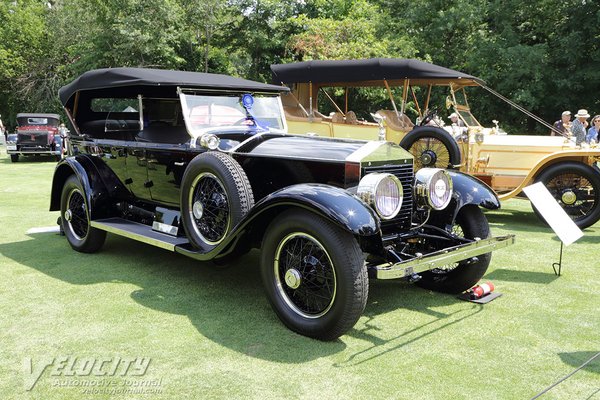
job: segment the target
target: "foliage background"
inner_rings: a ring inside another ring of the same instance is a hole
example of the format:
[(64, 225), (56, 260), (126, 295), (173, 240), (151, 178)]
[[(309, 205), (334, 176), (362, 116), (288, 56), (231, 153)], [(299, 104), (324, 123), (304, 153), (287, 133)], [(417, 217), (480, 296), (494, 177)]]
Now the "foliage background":
[[(596, 0), (452, 0), (431, 0), (424, 2), (401, 0), (299, 0), (282, 2), (273, 0), (1, 0), (0, 12), (0, 109), (6, 125), (13, 127), (16, 112), (61, 112), (56, 95), (58, 88), (89, 69), (122, 66), (166, 68), (231, 74), (261, 81), (270, 81), (269, 64), (315, 59), (336, 59), (378, 57), (413, 57), (472, 74), (483, 79), (493, 88), (550, 122), (556, 120), (562, 111), (586, 108), (593, 114), (600, 113), (600, 27), (600, 3)], [(487, 122), (495, 118), (514, 131), (547, 130), (480, 90), (472, 105), (480, 120)]]

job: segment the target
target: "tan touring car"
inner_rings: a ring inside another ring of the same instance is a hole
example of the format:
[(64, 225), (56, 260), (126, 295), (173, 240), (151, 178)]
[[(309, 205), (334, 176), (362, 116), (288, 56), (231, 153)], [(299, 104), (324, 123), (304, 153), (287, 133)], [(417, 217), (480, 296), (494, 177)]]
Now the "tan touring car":
[[(600, 220), (600, 171), (596, 164), (600, 159), (600, 147), (576, 145), (573, 138), (557, 132), (557, 136), (509, 135), (500, 128), (497, 121), (490, 127), (483, 127), (472, 113), (467, 98), (467, 88), (480, 86), (549, 128), (554, 129), (551, 125), (487, 87), (481, 79), (461, 72), (413, 59), (367, 59), (362, 60), (327, 60), (271, 65), (274, 82), (290, 86), (291, 92), (283, 97), (289, 132), (356, 139), (385, 140), (397, 143), (409, 150), (415, 157), (415, 167), (454, 167), (477, 177), (493, 188), (503, 201), (522, 194), (522, 188), (539, 181), (543, 182), (560, 204), (581, 229), (588, 227)], [(355, 88), (369, 88), (385, 90), (389, 102), (387, 107), (375, 106), (371, 114), (375, 122), (357, 118), (355, 112), (349, 108)], [(460, 117), (456, 124), (446, 125), (431, 105), (432, 93), (440, 86), (444, 92), (446, 107)], [(413, 122), (406, 114), (409, 104), (419, 116)], [(335, 110), (327, 114), (326, 109)]]

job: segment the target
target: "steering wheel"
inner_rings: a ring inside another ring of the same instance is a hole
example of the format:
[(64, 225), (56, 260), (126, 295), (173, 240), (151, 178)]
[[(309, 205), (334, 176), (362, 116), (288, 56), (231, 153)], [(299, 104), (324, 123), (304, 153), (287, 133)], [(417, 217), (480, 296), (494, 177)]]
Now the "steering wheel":
[(437, 108), (434, 108), (426, 114), (421, 121), (419, 125), (420, 126), (425, 126), (437, 116)]
[(235, 126), (239, 126), (243, 125), (252, 126), (256, 126), (256, 122), (253, 118), (247, 117), (245, 117), (238, 120), (231, 125)]

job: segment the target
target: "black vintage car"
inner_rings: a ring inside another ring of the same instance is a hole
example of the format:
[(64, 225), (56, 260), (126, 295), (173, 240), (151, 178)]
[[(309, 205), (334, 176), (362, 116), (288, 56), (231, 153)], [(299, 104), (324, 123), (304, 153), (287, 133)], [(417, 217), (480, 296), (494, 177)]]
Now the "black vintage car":
[(109, 231), (199, 260), (225, 263), (257, 247), (261, 252), (261, 273), (268, 299), (284, 324), (298, 333), (323, 340), (336, 339), (355, 324), (366, 305), (370, 278), (385, 279), (405, 278), (421, 286), (445, 292), (461, 292), (479, 281), (490, 263), (491, 251), (514, 242), (512, 236), (491, 238), (487, 221), (480, 208), (498, 209), (499, 203), (493, 191), (475, 178), (456, 172), (425, 168), (413, 173), (413, 156), (395, 144), (382, 141), (357, 141), (286, 134), (286, 123), (279, 94), (287, 88), (220, 75), (148, 69), (115, 68), (87, 72), (60, 90), (59, 95), (73, 126), (68, 148), (70, 156), (58, 163), (53, 180), (50, 210), (60, 210), (60, 222), (70, 246), (81, 253), (99, 251)]

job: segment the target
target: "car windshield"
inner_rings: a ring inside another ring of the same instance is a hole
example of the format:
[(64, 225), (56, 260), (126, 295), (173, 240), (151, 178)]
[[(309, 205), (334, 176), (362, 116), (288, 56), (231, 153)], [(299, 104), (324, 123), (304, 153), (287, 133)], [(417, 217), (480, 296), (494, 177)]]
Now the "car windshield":
[(273, 130), (285, 130), (280, 99), (277, 95), (245, 94), (223, 95), (214, 95), (182, 93), (180, 96), (183, 110), (183, 115), (187, 128), (194, 137), (208, 131), (234, 128), (236, 130), (254, 130), (258, 131)]
[(474, 126), (479, 127), (481, 126), (477, 120), (472, 114), (469, 110), (458, 110), (458, 111), (462, 118), (465, 122), (467, 126), (471, 127)]

